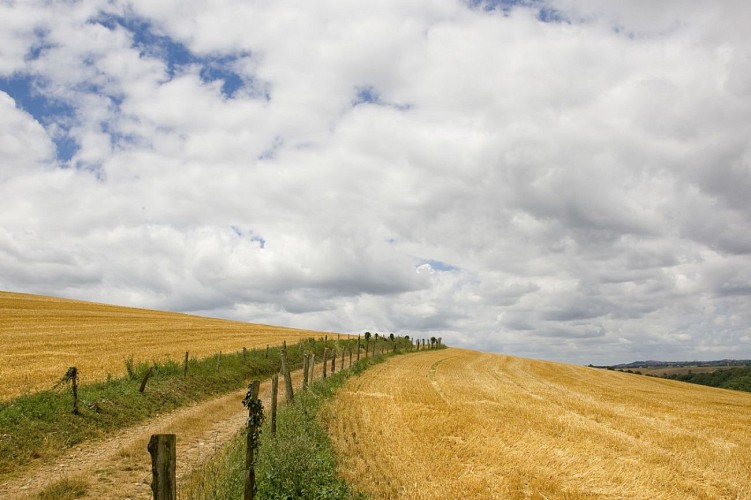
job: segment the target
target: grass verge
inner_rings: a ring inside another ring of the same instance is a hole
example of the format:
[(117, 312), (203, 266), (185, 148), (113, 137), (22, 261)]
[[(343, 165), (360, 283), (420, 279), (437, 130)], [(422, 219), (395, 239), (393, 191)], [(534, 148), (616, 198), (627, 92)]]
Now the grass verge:
[[(307, 391), (296, 393), (294, 404), (281, 406), (278, 411), (276, 436), (271, 436), (269, 420), (265, 421), (262, 429), (258, 457), (256, 465), (257, 498), (270, 500), (298, 498), (303, 499), (357, 499), (365, 497), (348, 486), (338, 475), (336, 456), (331, 442), (321, 420), (321, 407), (350, 376), (358, 375), (375, 363), (380, 363), (392, 353), (359, 360), (348, 369), (341, 370), (325, 379), (320, 379), (310, 385)], [(245, 470), (245, 429), (236, 435), (227, 445), (200, 467), (196, 468), (180, 487), (180, 497), (187, 499), (206, 499), (229, 500), (243, 497)]]
[[(126, 360), (129, 376), (78, 387), (79, 414), (72, 414), (72, 398), (69, 384), (62, 384), (58, 388), (25, 395), (0, 403), (0, 480), (21, 474), (34, 460), (48, 461), (62, 454), (66, 449), (88, 440), (105, 436), (108, 432), (133, 425), (170, 410), (242, 388), (249, 378), (265, 378), (280, 370), (279, 347), (269, 349), (267, 358), (266, 350), (248, 351), (245, 360), (241, 351), (199, 359), (189, 359), (186, 377), (183, 364), (172, 361), (152, 364), (144, 363), (136, 364)], [(325, 346), (332, 347), (335, 342), (311, 339), (299, 345), (288, 347), (289, 366), (294, 369), (301, 365), (303, 349), (321, 354)], [(143, 393), (138, 390), (145, 374), (153, 366), (152, 374)], [(352, 341), (344, 340), (340, 346)]]

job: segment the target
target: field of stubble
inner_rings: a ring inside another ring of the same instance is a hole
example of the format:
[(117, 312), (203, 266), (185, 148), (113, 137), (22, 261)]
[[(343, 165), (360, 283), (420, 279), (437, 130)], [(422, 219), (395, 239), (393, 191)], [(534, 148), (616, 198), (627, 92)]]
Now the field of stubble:
[(432, 499), (437, 498), (539, 498), (558, 499), (607, 498), (630, 499), (751, 498), (751, 394), (711, 388), (617, 372), (457, 349), (403, 355), (370, 369), (367, 374), (350, 380), (327, 409), (325, 420), (341, 458), (340, 471), (348, 481), (374, 498)]
[(227, 352), (279, 344), (284, 340), (291, 344), (302, 338), (323, 336), (320, 332), (230, 321), (166, 312), (122, 307), (18, 293), (0, 292), (0, 400), (11, 398), (22, 393), (51, 388), (65, 373), (68, 366), (77, 366), (83, 383), (106, 379), (107, 375), (118, 376), (125, 374), (125, 360), (132, 357), (135, 362), (163, 361), (168, 358), (181, 363), (186, 350), (193, 357), (209, 356), (221, 351)]

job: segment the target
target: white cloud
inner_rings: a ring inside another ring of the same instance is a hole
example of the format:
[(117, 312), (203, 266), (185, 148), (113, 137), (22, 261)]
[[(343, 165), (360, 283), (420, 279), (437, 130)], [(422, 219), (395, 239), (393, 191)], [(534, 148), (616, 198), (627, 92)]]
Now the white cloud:
[[(546, 3), (568, 22), (544, 23), (526, 6), (488, 12), (461, 2), (381, 2), (365, 10), (332, 2), (216, 2), (85, 2), (1, 7), (0, 77), (33, 76), (44, 96), (68, 104), (75, 112), (39, 118), (20, 110), (9, 96), (0, 92), (0, 192), (5, 205), (0, 217), (0, 287), (320, 329), (393, 331), (418, 336), (441, 336), (457, 345), (587, 363), (615, 362), (640, 358), (751, 357), (748, 343), (751, 212), (746, 199), (751, 186), (751, 67), (743, 2), (726, 7), (645, 2), (609, 3), (569, 0)], [(67, 135), (79, 146), (66, 166), (54, 158), (54, 140)], [(230, 98), (223, 90), (224, 81), (206, 73), (218, 67), (245, 82)]]
[(14, 100), (4, 92), (0, 92), (0, 157), (2, 157), (2, 169), (0, 169), (0, 182), (5, 183), (20, 175), (36, 175), (47, 164), (52, 162), (54, 155), (53, 144), (41, 125), (28, 114), (17, 108)]

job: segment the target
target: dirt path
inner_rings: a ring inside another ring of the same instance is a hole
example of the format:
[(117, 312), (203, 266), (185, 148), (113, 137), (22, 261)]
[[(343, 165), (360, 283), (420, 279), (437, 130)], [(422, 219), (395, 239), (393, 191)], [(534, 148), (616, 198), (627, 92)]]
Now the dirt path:
[[(116, 432), (108, 439), (85, 443), (74, 448), (51, 464), (44, 464), (32, 470), (24, 477), (10, 480), (0, 484), (0, 499), (23, 499), (36, 497), (44, 488), (65, 478), (80, 479), (87, 483), (86, 495), (81, 498), (112, 499), (150, 499), (151, 463), (146, 447), (151, 435), (159, 433), (177, 433), (177, 474), (178, 490), (182, 479), (196, 466), (202, 463), (242, 428), (246, 421), (247, 413), (241, 402), (247, 390), (243, 389), (217, 398), (192, 405), (152, 419), (143, 424)], [(261, 385), (260, 397), (264, 402), (264, 407), (269, 408), (271, 380), (264, 380)], [(294, 387), (299, 387), (301, 371), (293, 373)], [(284, 400), (283, 384), (280, 384), (280, 403)]]

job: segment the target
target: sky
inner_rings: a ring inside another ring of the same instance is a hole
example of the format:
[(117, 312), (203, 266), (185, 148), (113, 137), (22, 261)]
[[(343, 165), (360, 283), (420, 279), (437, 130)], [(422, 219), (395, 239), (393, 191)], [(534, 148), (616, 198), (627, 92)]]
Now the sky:
[(551, 0), (532, 1), (386, 0), (365, 3), (327, 0), (0, 0), (0, 289), (335, 332), (385, 332), (416, 337), (438, 337), (456, 347), (581, 364), (608, 364), (644, 360), (751, 359), (751, 44), (750, 2)]

